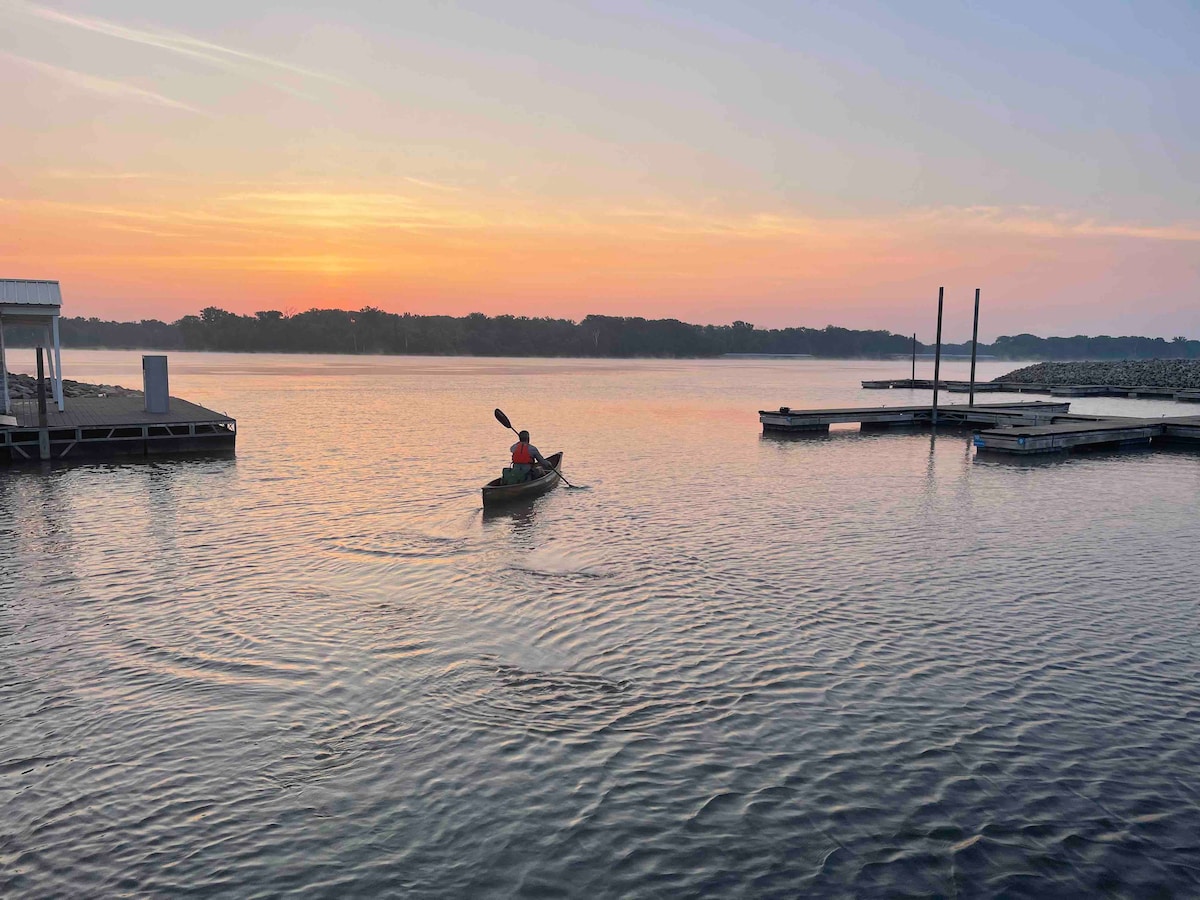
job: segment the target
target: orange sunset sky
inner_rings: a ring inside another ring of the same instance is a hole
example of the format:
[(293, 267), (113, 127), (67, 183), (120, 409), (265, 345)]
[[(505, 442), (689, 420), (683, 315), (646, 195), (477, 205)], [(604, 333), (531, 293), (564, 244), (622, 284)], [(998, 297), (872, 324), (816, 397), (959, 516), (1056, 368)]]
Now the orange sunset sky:
[(883, 328), (930, 337), (938, 285), (948, 287), (947, 337), (969, 337), (972, 290), (983, 288), (982, 338), (1004, 333), (1200, 335), (1200, 126), (1192, 108), (1200, 86), (1200, 14), (1188, 3), (986, 4), (971, 6), (858, 3), (403, 3), (296, 4), (0, 1), (0, 71), (5, 83), (0, 171), (0, 277), (59, 279), (68, 315), (172, 320), (211, 304), (239, 312), (374, 305), (393, 312), (581, 316), (591, 313), (679, 318), (687, 321)]

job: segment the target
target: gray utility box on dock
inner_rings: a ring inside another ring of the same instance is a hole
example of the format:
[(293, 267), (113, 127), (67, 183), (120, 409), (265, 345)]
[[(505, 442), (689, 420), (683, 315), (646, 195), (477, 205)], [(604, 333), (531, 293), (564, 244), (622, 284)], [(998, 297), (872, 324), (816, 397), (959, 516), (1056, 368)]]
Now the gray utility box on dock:
[(163, 355), (143, 355), (143, 376), (145, 400), (145, 411), (149, 413), (165, 413), (169, 411), (169, 393), (167, 357)]

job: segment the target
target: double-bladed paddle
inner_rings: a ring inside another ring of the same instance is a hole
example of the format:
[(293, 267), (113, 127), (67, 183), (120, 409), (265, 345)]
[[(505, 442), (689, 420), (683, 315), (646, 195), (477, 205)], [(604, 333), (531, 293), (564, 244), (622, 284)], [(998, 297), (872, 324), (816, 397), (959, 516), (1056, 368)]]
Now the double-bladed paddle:
[[(512, 426), (510, 421), (503, 411), (498, 408), (494, 410), (495, 417), (500, 424), (516, 433), (520, 437), (519, 432)], [(559, 468), (552, 467), (552, 471), (555, 471), (562, 480), (570, 487), (576, 487), (566, 479)]]

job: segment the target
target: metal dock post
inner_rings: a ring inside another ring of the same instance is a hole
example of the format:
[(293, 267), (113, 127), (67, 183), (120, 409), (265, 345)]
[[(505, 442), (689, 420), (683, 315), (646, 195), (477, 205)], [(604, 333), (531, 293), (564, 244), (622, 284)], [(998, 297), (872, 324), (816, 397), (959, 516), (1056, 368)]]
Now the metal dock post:
[(968, 405), (973, 405), (974, 401), (977, 347), (979, 315), (980, 289), (977, 288), (975, 294), (973, 335), (972, 342), (969, 386), (969, 396)]
[(932, 427), (936, 429), (938, 422), (938, 383), (940, 375), (940, 359), (942, 340), (943, 303), (944, 293), (944, 287), (939, 287), (939, 293), (936, 338), (932, 409), (931, 415)]

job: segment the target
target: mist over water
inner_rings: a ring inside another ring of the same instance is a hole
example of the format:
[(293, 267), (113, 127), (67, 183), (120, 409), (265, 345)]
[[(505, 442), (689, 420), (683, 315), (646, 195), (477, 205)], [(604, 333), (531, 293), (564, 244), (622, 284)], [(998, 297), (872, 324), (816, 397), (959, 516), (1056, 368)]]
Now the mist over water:
[[(859, 379), (906, 376), (908, 362), (516, 360), (207, 355), (171, 354), (171, 392), (239, 419), (237, 458), (20, 469), (0, 475), (0, 896), (506, 896), (1186, 896), (1200, 894), (1200, 676), (1195, 532), (1200, 454), (1162, 451), (1097, 454), (1018, 462), (974, 456), (968, 432), (859, 434), (853, 427), (806, 439), (760, 435), (758, 408), (927, 403), (928, 393), (861, 391)], [(588, 490), (557, 489), (529, 504), (485, 515), (478, 489), (503, 466), (512, 437), (491, 416), (497, 406), (546, 453), (565, 449), (565, 475)], [(70, 352), (65, 377), (139, 386), (138, 353)], [(1072, 409), (1134, 415), (1184, 414), (1172, 403), (1083, 398)], [(983, 363), (980, 377), (998, 376), (1016, 364)]]

